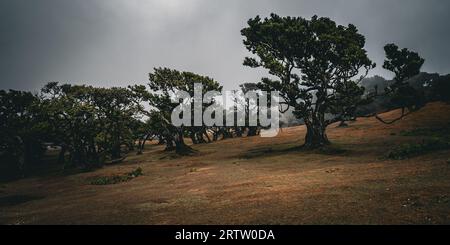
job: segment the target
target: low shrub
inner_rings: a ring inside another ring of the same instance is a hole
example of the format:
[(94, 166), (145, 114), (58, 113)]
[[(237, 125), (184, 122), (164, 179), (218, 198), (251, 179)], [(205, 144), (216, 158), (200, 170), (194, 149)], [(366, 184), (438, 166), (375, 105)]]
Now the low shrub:
[(424, 154), (435, 151), (450, 149), (450, 142), (442, 139), (433, 139), (429, 140), (425, 140), (419, 143), (410, 143), (401, 145), (395, 148), (389, 152), (387, 156), (389, 159), (400, 160), (406, 159)]
[(122, 175), (106, 176), (97, 177), (91, 181), (91, 185), (109, 185), (118, 184), (123, 182), (127, 182), (133, 179), (143, 175), (142, 169), (140, 167), (135, 170), (131, 172)]
[(436, 128), (420, 128), (408, 131), (403, 131), (399, 134), (402, 136), (420, 136), (433, 137), (437, 138), (450, 137), (450, 125), (446, 126), (448, 127)]

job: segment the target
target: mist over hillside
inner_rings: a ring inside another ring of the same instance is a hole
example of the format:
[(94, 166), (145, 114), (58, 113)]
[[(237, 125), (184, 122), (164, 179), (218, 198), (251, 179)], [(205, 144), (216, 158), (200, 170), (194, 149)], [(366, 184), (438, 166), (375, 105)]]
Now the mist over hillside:
[[(393, 84), (395, 80), (390, 80), (378, 75), (365, 78), (361, 81), (360, 85), (365, 88), (366, 94), (374, 93), (376, 89), (378, 94), (370, 104), (360, 106), (357, 111), (357, 116), (364, 116), (376, 113), (384, 112), (392, 109), (396, 107), (391, 102), (389, 96), (384, 95), (386, 88)], [(431, 84), (438, 79), (447, 77), (450, 75), (441, 75), (437, 73), (433, 73), (421, 72), (420, 74), (409, 79), (408, 83), (414, 88), (422, 92), (426, 101), (433, 101), (434, 97)], [(280, 116), (281, 127), (288, 127), (301, 125), (303, 124), (303, 120), (296, 119), (292, 112), (292, 107), (290, 110)], [(329, 114), (326, 117), (331, 118), (334, 116)]]
[[(358, 115), (361, 116), (384, 111), (389, 110), (395, 107), (391, 102), (390, 97), (384, 94), (387, 87), (394, 83), (394, 80), (388, 80), (380, 76), (375, 76), (373, 77), (366, 78), (361, 81), (361, 85), (366, 89), (366, 94), (372, 93), (376, 91), (379, 96), (373, 99), (373, 102), (367, 105), (361, 106), (358, 110)], [(414, 88), (421, 92), (425, 101), (433, 101), (434, 98), (432, 90), (432, 83), (438, 79), (446, 77), (445, 75), (440, 75), (436, 73), (431, 73), (421, 72), (420, 74), (408, 80), (408, 83)]]

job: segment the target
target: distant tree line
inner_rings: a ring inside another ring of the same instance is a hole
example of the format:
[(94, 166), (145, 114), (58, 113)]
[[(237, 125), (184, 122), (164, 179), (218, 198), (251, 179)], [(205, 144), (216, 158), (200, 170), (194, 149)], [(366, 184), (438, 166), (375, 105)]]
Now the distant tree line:
[[(147, 142), (153, 140), (180, 155), (187, 155), (196, 152), (185, 140), (189, 138), (192, 144), (204, 144), (228, 138), (259, 135), (262, 126), (250, 126), (247, 117), (245, 126), (172, 126), (170, 113), (180, 104), (171, 102), (171, 97), (178, 91), (186, 91), (193, 97), (195, 83), (201, 83), (205, 91), (223, 91), (220, 83), (209, 77), (167, 68), (156, 68), (149, 75), (149, 85), (135, 85), (124, 88), (117, 87), (103, 88), (81, 85), (74, 85), (51, 82), (44, 86), (39, 93), (12, 90), (0, 92), (0, 171), (12, 175), (23, 175), (28, 167), (41, 160), (49, 144), (59, 147), (58, 163), (62, 166), (90, 169), (100, 167), (105, 164), (120, 162), (131, 151), (141, 155)], [(305, 147), (312, 149), (330, 144), (326, 132), (328, 126), (339, 121), (342, 125), (362, 114), (361, 108), (374, 103), (381, 97), (389, 99), (390, 109), (400, 108), (402, 112), (400, 117), (392, 121), (386, 121), (378, 115), (379, 110), (370, 115), (385, 123), (393, 123), (419, 109), (430, 100), (449, 101), (450, 76), (440, 76), (427, 82), (428, 95), (409, 82), (419, 74), (424, 61), (417, 53), (391, 44), (385, 46), (386, 59), (383, 67), (395, 74), (395, 79), (380, 90), (377, 83), (371, 88), (361, 85), (369, 71), (376, 66), (368, 57), (365, 48), (365, 38), (354, 25), (342, 26), (329, 19), (313, 16), (310, 20), (299, 17), (283, 17), (273, 14), (264, 20), (258, 16), (248, 21), (248, 26), (241, 30), (245, 46), (254, 56), (245, 58), (244, 65), (254, 68), (263, 67), (271, 75), (256, 83), (244, 83), (239, 87), (243, 93), (260, 90), (269, 91), (279, 91), (282, 98), (280, 112), (292, 111), (296, 118), (306, 125)], [(249, 98), (241, 102), (247, 116), (250, 111), (256, 111), (259, 104)], [(203, 105), (203, 109), (211, 105), (214, 101)], [(193, 102), (184, 101), (188, 106)]]

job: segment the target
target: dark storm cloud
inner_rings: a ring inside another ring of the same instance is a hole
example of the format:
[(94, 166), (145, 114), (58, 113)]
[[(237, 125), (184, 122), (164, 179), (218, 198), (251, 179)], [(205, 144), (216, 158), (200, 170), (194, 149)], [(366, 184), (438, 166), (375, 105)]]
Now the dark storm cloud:
[(0, 0), (0, 89), (12, 88), (17, 89), (36, 90), (49, 81), (58, 81), (74, 83), (84, 83), (101, 86), (124, 86), (134, 83), (144, 83), (152, 67), (166, 66), (212, 76), (230, 89), (245, 81), (256, 81), (264, 72), (242, 67), (242, 60), (247, 55), (239, 32), (245, 25), (247, 20), (257, 15), (266, 16), (273, 12), (283, 15), (310, 17), (315, 14), (330, 17), (341, 24), (354, 23), (366, 37), (368, 54), (379, 65), (371, 74), (390, 75), (381, 68), (383, 57), (383, 44), (390, 42), (416, 50), (427, 59), (424, 71), (450, 73), (450, 50), (447, 46), (450, 41), (449, 22), (450, 1), (441, 0), (375, 0), (315, 0), (307, 1), (291, 0), (279, 1), (257, 0), (226, 1), (214, 0), (167, 0), (155, 1), (133, 0)]

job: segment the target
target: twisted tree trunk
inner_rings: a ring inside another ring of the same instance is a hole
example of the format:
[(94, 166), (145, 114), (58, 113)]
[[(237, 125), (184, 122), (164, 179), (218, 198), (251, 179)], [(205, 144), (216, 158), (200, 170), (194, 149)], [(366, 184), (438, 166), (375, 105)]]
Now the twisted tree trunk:
[(325, 123), (318, 120), (314, 120), (316, 121), (308, 122), (304, 122), (306, 123), (307, 131), (305, 138), (305, 144), (304, 146), (309, 149), (314, 149), (322, 147), (330, 144), (330, 142), (326, 134), (326, 127)]

